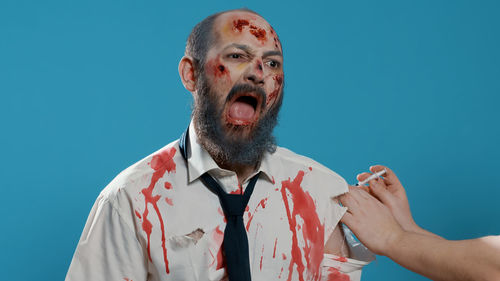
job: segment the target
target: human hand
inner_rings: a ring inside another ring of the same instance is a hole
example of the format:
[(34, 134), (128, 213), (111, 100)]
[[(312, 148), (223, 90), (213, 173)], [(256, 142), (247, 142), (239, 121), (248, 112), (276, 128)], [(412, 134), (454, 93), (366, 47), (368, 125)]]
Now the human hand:
[(391, 248), (405, 232), (403, 228), (398, 223), (391, 213), (388, 207), (360, 187), (354, 186), (349, 186), (349, 192), (340, 196), (341, 203), (348, 208), (341, 220), (344, 223), (351, 229), (359, 240), (368, 248), (376, 254), (383, 255), (387, 255)]
[[(405, 190), (394, 172), (387, 167), (380, 165), (375, 165), (370, 167), (370, 170), (373, 174), (386, 168), (386, 173), (382, 178), (374, 179), (369, 182), (369, 189), (370, 193), (381, 201), (390, 211), (396, 220), (404, 230), (423, 234), (427, 234), (428, 232), (419, 227), (415, 222), (412, 216), (410, 209), (409, 204)], [(372, 173), (365, 172), (357, 175), (357, 180), (361, 181), (369, 177)]]

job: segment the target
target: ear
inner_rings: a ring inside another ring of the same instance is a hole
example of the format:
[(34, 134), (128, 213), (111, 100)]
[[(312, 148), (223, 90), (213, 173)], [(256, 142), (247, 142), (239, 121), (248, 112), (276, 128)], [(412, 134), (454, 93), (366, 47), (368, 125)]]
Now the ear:
[(184, 56), (180, 61), (178, 69), (180, 77), (184, 86), (188, 91), (193, 92), (196, 90), (196, 78), (194, 72), (194, 63), (192, 58), (188, 56)]

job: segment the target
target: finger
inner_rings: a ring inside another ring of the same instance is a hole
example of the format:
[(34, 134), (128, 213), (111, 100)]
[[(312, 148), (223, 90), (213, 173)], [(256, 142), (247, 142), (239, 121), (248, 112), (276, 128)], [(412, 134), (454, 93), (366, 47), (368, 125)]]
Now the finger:
[(370, 195), (369, 194), (369, 187), (367, 186), (354, 186), (350, 189), (351, 195), (355, 198), (357, 199), (358, 203), (360, 203), (362, 205), (365, 200), (369, 200)]
[(340, 202), (341, 202), (342, 206), (349, 207), (347, 206), (351, 205), (350, 199), (348, 194), (344, 194), (338, 197)]
[(346, 224), (350, 229), (354, 221), (354, 217), (351, 213), (347, 212), (346, 211), (340, 221), (345, 224)]
[(347, 193), (341, 196), (340, 195), (340, 200), (343, 206), (347, 207), (349, 212), (356, 212), (359, 208), (359, 204), (355, 197), (352, 193)]
[(400, 182), (398, 178), (394, 172), (389, 168), (387, 166), (381, 165), (375, 165), (373, 166), (369, 167), (370, 171), (374, 172), (374, 173), (382, 170), (385, 169), (386, 171), (385, 175), (383, 176), (385, 181), (387, 185), (396, 184), (400, 184)]
[(365, 172), (358, 174), (356, 177), (356, 179), (360, 182), (364, 180), (370, 176), (371, 174), (372, 173)]
[(392, 199), (392, 195), (385, 187), (385, 185), (382, 185), (379, 180), (373, 180), (369, 182), (370, 184), (370, 188), (375, 196), (385, 205), (389, 205)]
[(368, 186), (364, 185), (356, 185), (355, 187), (360, 189), (364, 191), (369, 193), (370, 191)]

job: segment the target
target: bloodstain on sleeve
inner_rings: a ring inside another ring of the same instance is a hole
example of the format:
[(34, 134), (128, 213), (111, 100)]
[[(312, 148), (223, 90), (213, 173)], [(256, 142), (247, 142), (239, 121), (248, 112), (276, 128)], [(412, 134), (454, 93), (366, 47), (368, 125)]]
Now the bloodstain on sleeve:
[(163, 254), (166, 272), (168, 275), (170, 272), (168, 264), (167, 252), (165, 244), (165, 225), (160, 211), (157, 204), (158, 200), (162, 197), (159, 195), (153, 195), (154, 188), (159, 179), (163, 177), (166, 172), (170, 173), (176, 171), (176, 165), (173, 159), (176, 152), (176, 148), (172, 147), (164, 150), (153, 156), (151, 161), (149, 164), (154, 171), (149, 186), (141, 190), (145, 200), (145, 207), (142, 216), (143, 217), (142, 228), (147, 236), (147, 249), (149, 260), (152, 261), (150, 249), (151, 244), (150, 240), (153, 226), (151, 222), (148, 218), (149, 212), (148, 206), (151, 205), (155, 211), (160, 222), (161, 238), (161, 245), (163, 250)]
[(328, 269), (327, 281), (350, 281), (350, 279), (349, 275), (343, 273), (338, 270), (338, 269), (332, 267)]
[[(319, 278), (320, 274), (320, 266), (323, 258), (324, 246), (324, 226), (321, 222), (316, 211), (316, 207), (313, 199), (310, 194), (301, 187), (301, 185), (305, 172), (300, 170), (294, 180), (283, 181), (281, 191), (289, 223), (290, 230), (292, 233), (292, 245), (288, 281), (291, 281), (293, 270), (295, 265), (299, 275), (299, 280), (304, 281), (304, 276), (305, 266), (303, 263), (303, 256), (306, 261), (308, 271), (313, 275), (313, 279)], [(299, 230), (301, 232), (304, 243), (303, 247), (299, 247)], [(301, 218), (302, 224), (297, 223), (297, 217)]]
[(343, 257), (336, 257), (338, 258), (334, 258), (333, 260), (341, 262), (347, 262), (348, 261), (347, 258)]

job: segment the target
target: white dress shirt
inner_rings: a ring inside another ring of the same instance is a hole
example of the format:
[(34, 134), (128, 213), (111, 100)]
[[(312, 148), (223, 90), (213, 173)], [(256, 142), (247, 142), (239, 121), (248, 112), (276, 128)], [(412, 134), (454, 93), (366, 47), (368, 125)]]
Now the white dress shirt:
[[(242, 193), (248, 182), (239, 187), (236, 173), (219, 167), (204, 148), (198, 144), (195, 132), (191, 124), (189, 142), (190, 154), (187, 163), (180, 153), (178, 140), (173, 142), (123, 171), (101, 192), (90, 213), (66, 277), (67, 281), (88, 280), (122, 280), (131, 281), (154, 280), (221, 280), (227, 278), (222, 246), (223, 234), (226, 223), (217, 195), (211, 192), (198, 178), (207, 172), (217, 179), (227, 193)], [(368, 262), (324, 254), (324, 246), (346, 209), (331, 199), (348, 191), (348, 187), (344, 179), (324, 166), (306, 157), (298, 155), (280, 146), (274, 154), (266, 153), (254, 174), (262, 172), (258, 180), (243, 217), (247, 232), (252, 280), (360, 280), (361, 268)]]

